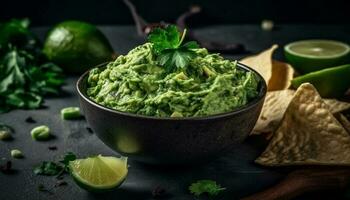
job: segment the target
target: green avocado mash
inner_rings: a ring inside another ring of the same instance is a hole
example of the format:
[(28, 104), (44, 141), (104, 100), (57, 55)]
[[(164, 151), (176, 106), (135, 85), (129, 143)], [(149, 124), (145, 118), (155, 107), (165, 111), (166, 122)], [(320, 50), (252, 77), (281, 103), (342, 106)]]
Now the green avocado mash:
[(96, 68), (91, 70), (88, 79), (88, 84), (87, 95), (96, 102), (110, 108), (120, 111), (150, 116), (165, 117), (183, 117), (206, 116), (231, 111), (238, 107), (246, 104), (251, 99), (257, 96), (257, 88), (258, 82), (257, 78), (253, 73), (244, 71), (236, 68), (236, 61), (226, 60), (218, 54), (209, 54), (206, 49), (202, 48), (195, 49), (196, 56), (189, 63), (189, 67), (176, 69), (176, 71), (168, 72), (160, 65), (152, 51), (152, 43), (147, 43), (133, 49), (125, 56), (121, 55), (115, 61), (108, 64), (106, 68)]

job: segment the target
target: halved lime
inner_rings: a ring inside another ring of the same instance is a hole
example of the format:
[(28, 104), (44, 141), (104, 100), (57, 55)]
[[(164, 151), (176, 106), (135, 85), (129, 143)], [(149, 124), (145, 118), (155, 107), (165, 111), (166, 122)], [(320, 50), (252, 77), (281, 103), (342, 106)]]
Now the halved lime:
[(111, 190), (117, 188), (124, 181), (126, 177), (128, 172), (127, 163), (127, 158), (125, 157), (118, 158), (114, 157), (106, 157), (100, 155), (92, 157), (89, 157), (85, 159), (78, 159), (70, 162), (69, 167), (71, 174), (78, 185), (84, 189), (93, 192), (102, 192)]
[(337, 66), (345, 64), (350, 63), (350, 46), (344, 43), (336, 41), (330, 40), (304, 40), (291, 43), (285, 46), (284, 49), (285, 56), (287, 60), (298, 72), (302, 74), (320, 70), (325, 68)]
[(339, 97), (343, 95), (350, 87), (350, 64), (329, 68), (314, 72), (309, 73), (305, 75), (297, 77), (292, 80), (292, 87), (296, 88), (303, 83), (308, 82), (314, 85), (322, 97)]

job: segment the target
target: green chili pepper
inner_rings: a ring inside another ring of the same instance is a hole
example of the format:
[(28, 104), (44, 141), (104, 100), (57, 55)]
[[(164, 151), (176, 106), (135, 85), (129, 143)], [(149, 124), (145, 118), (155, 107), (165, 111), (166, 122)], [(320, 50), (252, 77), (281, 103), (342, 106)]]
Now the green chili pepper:
[(43, 140), (47, 140), (49, 139), (51, 135), (50, 134), (50, 130), (48, 126), (44, 125), (36, 127), (31, 130), (31, 135), (33, 140), (37, 140), (39, 141)]
[(21, 151), (17, 149), (13, 149), (12, 151), (11, 149), (11, 156), (14, 158), (23, 158), (24, 157), (22, 152)]
[(71, 119), (76, 119), (81, 117), (80, 110), (80, 108), (78, 107), (66, 107), (68, 108), (63, 108), (61, 111), (61, 115), (62, 119), (68, 120)]

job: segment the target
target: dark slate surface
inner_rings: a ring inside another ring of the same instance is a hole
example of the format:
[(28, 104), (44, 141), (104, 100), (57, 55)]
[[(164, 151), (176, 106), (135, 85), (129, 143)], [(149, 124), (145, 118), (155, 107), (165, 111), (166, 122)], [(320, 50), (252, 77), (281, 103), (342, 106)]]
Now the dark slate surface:
[[(286, 174), (287, 170), (268, 169), (257, 166), (253, 162), (266, 145), (263, 139), (258, 137), (249, 138), (244, 144), (237, 146), (236, 150), (225, 156), (214, 158), (212, 162), (202, 166), (186, 167), (160, 167), (144, 165), (130, 160), (129, 176), (120, 189), (110, 193), (100, 194), (92, 194), (84, 191), (77, 187), (68, 176), (64, 178), (68, 182), (68, 186), (54, 187), (56, 181), (54, 177), (35, 176), (32, 172), (32, 168), (44, 160), (56, 160), (67, 151), (75, 152), (80, 158), (91, 154), (118, 155), (104, 145), (97, 137), (86, 130), (87, 125), (84, 120), (64, 121), (60, 119), (60, 109), (69, 106), (78, 106), (78, 101), (74, 85), (78, 77), (67, 77), (67, 83), (63, 88), (64, 94), (58, 98), (47, 98), (44, 104), (46, 108), (35, 110), (17, 110), (0, 115), (0, 122), (14, 127), (15, 131), (14, 140), (9, 142), (0, 141), (0, 163), (3, 164), (8, 159), (12, 160), (15, 173), (11, 175), (0, 174), (0, 200), (15, 200), (26, 199), (30, 200), (53, 199), (75, 200), (84, 199), (130, 199), (135, 200), (142, 199), (152, 199), (151, 191), (158, 185), (167, 190), (167, 199), (194, 199), (188, 193), (187, 188), (189, 184), (199, 179), (213, 179), (228, 189), (216, 199), (236, 199), (256, 192), (276, 183)], [(295, 25), (277, 27), (277, 30), (270, 32), (261, 31), (258, 26), (244, 25), (240, 26), (215, 26), (197, 29), (196, 33), (203, 38), (232, 42), (238, 41), (246, 45), (247, 49), (254, 53), (266, 48), (275, 43), (282, 45), (293, 40), (312, 38), (338, 39), (350, 43), (350, 26), (331, 26)], [(102, 31), (107, 35), (113, 45), (116, 52), (125, 53), (134, 46), (141, 43), (142, 39), (138, 38), (133, 27), (129, 26), (121, 27), (101, 27)], [(45, 142), (33, 142), (29, 133), (32, 128), (42, 124), (49, 125), (56, 139)], [(10, 149), (18, 148), (23, 151), (25, 159), (10, 159)], [(38, 184), (44, 184), (52, 193), (42, 192), (37, 190)], [(33, 117), (38, 122), (34, 124), (25, 123), (25, 119), (29, 116)], [(35, 31), (43, 37), (47, 28), (36, 28)], [(47, 150), (49, 145), (54, 145), (59, 148), (55, 151)], [(282, 54), (280, 49), (276, 57), (282, 59)], [(318, 198), (311, 194), (305, 199)], [(237, 55), (232, 58), (239, 58), (247, 55)]]

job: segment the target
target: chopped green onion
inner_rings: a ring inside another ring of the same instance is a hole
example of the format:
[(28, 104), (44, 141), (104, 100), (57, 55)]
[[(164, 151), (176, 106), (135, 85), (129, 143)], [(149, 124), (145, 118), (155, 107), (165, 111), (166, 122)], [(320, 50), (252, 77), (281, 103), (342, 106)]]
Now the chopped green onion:
[(31, 130), (31, 135), (33, 140), (37, 140), (39, 141), (43, 140), (47, 140), (49, 139), (51, 135), (50, 134), (50, 130), (48, 126), (44, 125), (36, 127)]
[(23, 158), (24, 157), (21, 151), (17, 149), (13, 149), (12, 151), (11, 149), (11, 157), (16, 158)]
[(8, 140), (12, 138), (11, 134), (9, 132), (0, 130), (0, 140)]
[(0, 124), (0, 140), (8, 140), (12, 139), (12, 135), (11, 134), (13, 131), (14, 130), (10, 127), (9, 126)]
[(81, 117), (80, 108), (78, 107), (66, 107), (68, 108), (63, 108), (61, 111), (61, 115), (62, 119), (68, 120), (71, 119), (76, 119)]

